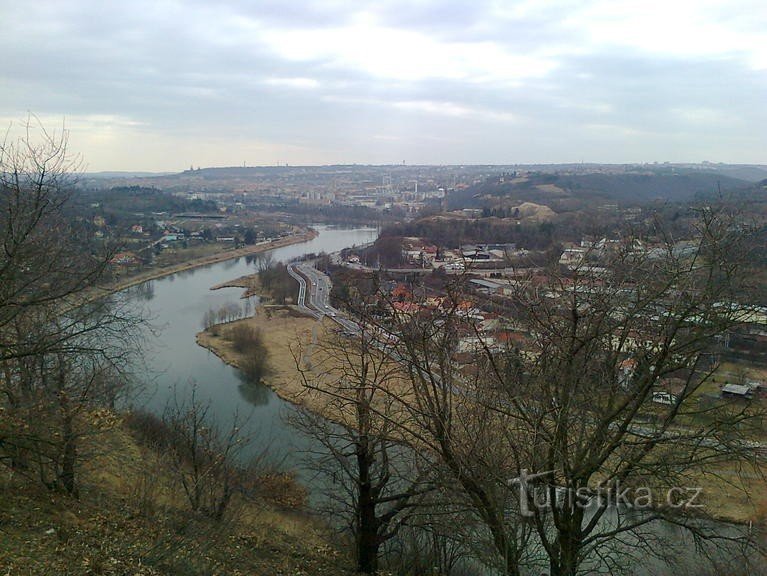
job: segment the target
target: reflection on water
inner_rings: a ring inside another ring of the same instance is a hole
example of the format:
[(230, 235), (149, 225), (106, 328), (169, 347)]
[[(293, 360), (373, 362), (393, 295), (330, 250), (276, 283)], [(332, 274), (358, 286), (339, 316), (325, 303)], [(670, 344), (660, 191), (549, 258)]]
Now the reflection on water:
[(234, 259), (225, 261), (221, 263), (223, 271), (224, 270), (230, 270), (237, 267), (237, 266), (240, 262), (240, 258), (236, 258)]
[(154, 299), (154, 281), (148, 281), (130, 288), (126, 292), (132, 297), (139, 300), (148, 301)]
[(260, 406), (265, 405), (269, 402), (271, 389), (260, 382), (251, 380), (243, 371), (235, 370), (236, 376), (241, 382), (238, 389), (244, 400), (254, 406)]

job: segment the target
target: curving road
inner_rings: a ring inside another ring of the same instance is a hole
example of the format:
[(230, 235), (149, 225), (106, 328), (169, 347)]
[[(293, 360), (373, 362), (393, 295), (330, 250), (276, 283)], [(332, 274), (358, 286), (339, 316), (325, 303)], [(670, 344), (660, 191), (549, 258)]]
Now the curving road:
[(299, 284), (298, 307), (306, 314), (319, 319), (326, 315), (346, 330), (355, 334), (361, 333), (360, 325), (346, 317), (337, 309), (331, 306), (329, 300), (332, 283), (329, 277), (315, 268), (312, 262), (296, 262), (288, 265), (288, 272)]

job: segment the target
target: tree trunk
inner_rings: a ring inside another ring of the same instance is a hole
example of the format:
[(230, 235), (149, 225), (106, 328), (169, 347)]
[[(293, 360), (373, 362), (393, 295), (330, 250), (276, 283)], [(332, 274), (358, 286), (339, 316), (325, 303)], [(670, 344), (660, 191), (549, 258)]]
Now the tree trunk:
[(61, 468), (59, 474), (59, 482), (67, 494), (77, 497), (78, 493), (76, 483), (76, 477), (75, 470), (77, 458), (77, 444), (73, 429), (72, 420), (71, 416), (67, 415), (64, 419), (63, 426), (63, 448)]
[(560, 530), (558, 540), (558, 554), (555, 562), (552, 558), (551, 567), (551, 576), (576, 576), (580, 562), (581, 542), (579, 525), (577, 529), (571, 530), (566, 529)]
[(376, 501), (371, 480), (372, 459), (369, 448), (369, 439), (364, 435), (359, 438), (357, 445), (357, 462), (359, 475), (358, 490), (357, 560), (357, 571), (364, 574), (372, 574), (376, 572), (378, 567), (378, 556), (380, 544), (378, 533), (378, 520), (376, 516)]
[(365, 508), (361, 508), (360, 513), (360, 522), (359, 531), (357, 537), (357, 571), (364, 574), (373, 574), (378, 570), (379, 540), (375, 523), (375, 516), (374, 511), (368, 512)]

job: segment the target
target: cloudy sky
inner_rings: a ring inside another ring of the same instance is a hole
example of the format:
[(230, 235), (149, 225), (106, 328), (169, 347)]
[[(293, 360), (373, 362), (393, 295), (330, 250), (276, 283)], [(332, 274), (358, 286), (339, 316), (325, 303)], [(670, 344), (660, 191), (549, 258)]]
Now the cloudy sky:
[(763, 0), (502, 0), (358, 0), (354, 1), (248, 0), (208, 1), (0, 0), (0, 17), (5, 24), (0, 40), (0, 119), (6, 126), (32, 112), (47, 126), (68, 127), (71, 147), (84, 156), (89, 170), (178, 170), (193, 166), (354, 163), (473, 163), (703, 161), (767, 163), (767, 3)]

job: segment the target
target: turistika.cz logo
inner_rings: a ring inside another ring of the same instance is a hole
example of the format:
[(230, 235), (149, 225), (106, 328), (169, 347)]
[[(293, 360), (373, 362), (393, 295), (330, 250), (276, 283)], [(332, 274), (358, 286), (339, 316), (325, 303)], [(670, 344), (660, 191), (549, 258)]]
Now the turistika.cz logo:
[(699, 509), (705, 507), (700, 501), (701, 487), (672, 487), (665, 490), (653, 490), (647, 486), (623, 487), (619, 482), (609, 485), (599, 485), (595, 488), (587, 487), (571, 489), (542, 481), (547, 478), (554, 478), (555, 470), (531, 473), (526, 469), (522, 469), (519, 476), (508, 480), (508, 485), (519, 487), (519, 507), (521, 515), (527, 517), (533, 517), (536, 510), (543, 511), (555, 506), (560, 507), (625, 507), (637, 509), (655, 509), (664, 507), (675, 509)]

